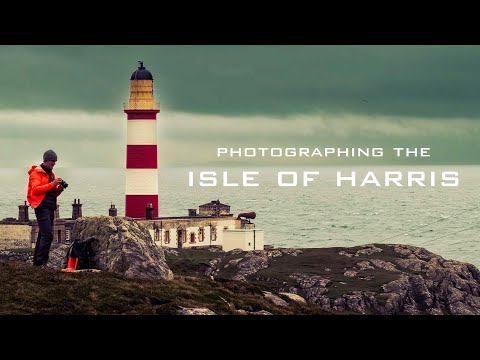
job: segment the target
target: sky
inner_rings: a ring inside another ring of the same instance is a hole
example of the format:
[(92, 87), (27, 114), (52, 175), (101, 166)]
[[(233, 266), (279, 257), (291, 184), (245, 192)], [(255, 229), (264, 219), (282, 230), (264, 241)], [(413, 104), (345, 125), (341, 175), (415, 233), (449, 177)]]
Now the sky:
[[(129, 46), (117, 45), (51, 45), (0, 45), (0, 160), (4, 167), (27, 167), (40, 163), (44, 150), (54, 149), (58, 155), (57, 167), (125, 167), (126, 125), (123, 103), (128, 100), (130, 77), (141, 59), (154, 78), (154, 94), (162, 109), (158, 117), (158, 147), (160, 166), (203, 166), (376, 164), (383, 165), (479, 164), (480, 106), (480, 46), (337, 45), (299, 46), (194, 45), (190, 46), (156, 45)], [(217, 147), (237, 148), (353, 148), (385, 148), (385, 156), (378, 158), (299, 157), (291, 158), (239, 158), (217, 157)], [(430, 147), (430, 158), (395, 158), (392, 147)]]

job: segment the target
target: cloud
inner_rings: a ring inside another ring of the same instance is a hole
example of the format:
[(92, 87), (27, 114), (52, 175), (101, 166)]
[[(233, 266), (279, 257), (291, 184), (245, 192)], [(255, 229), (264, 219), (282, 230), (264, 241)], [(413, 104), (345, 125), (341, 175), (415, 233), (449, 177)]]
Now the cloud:
[(294, 116), (282, 117), (253, 116), (247, 117), (230, 117), (215, 115), (197, 115), (185, 113), (162, 113), (160, 117), (164, 131), (172, 137), (184, 138), (188, 135), (207, 136), (232, 136), (236, 137), (251, 136), (263, 137), (267, 135), (273, 137), (293, 136), (300, 137), (313, 137), (321, 136), (327, 138), (335, 137), (340, 138), (347, 138), (353, 136), (377, 137), (386, 136), (447, 136), (453, 134), (460, 136), (465, 136), (480, 131), (480, 123), (475, 119), (464, 119), (460, 118), (440, 119), (391, 116), (369, 116), (350, 114), (332, 114), (320, 113), (314, 114), (299, 114)]
[[(248, 147), (294, 147), (361, 147), (418, 146), (429, 147), (433, 144), (437, 163), (443, 161), (465, 163), (478, 163), (475, 149), (480, 131), (480, 122), (476, 119), (455, 118), (449, 119), (420, 118), (391, 116), (369, 116), (350, 114), (331, 114), (323, 112), (284, 117), (266, 116), (231, 116), (209, 115), (162, 111), (158, 117), (158, 134), (159, 158), (161, 166), (217, 164), (237, 165), (245, 159), (217, 158), (217, 147), (243, 148)], [(0, 159), (5, 167), (28, 166), (41, 160), (41, 155), (46, 149), (53, 148), (59, 155), (58, 166), (73, 167), (116, 167), (121, 168), (125, 166), (126, 116), (121, 112), (58, 111), (53, 110), (35, 111), (3, 110), (0, 114)], [(248, 158), (249, 164), (264, 165), (282, 163), (300, 164), (299, 159), (271, 159)], [(312, 163), (311, 159), (300, 160)]]

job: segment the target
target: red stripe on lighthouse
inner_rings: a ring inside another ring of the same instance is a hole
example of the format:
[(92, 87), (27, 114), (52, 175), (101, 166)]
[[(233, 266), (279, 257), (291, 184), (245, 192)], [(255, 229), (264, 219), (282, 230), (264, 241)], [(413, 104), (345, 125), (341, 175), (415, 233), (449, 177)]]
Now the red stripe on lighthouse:
[(135, 168), (144, 168), (153, 169), (157, 168), (157, 145), (127, 145), (127, 152), (126, 167), (130, 169)]
[(144, 111), (138, 110), (124, 110), (127, 115), (127, 120), (156, 120), (156, 116), (159, 111), (159, 110)]
[(154, 217), (158, 217), (158, 195), (130, 195), (126, 194), (126, 204), (125, 208), (127, 217), (138, 218), (146, 218), (146, 212), (147, 204), (151, 203), (154, 209), (153, 214)]

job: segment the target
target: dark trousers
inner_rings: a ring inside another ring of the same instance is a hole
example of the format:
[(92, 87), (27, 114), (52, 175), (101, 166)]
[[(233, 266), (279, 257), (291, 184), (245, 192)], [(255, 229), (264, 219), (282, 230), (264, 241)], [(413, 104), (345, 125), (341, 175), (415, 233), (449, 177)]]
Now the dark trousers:
[(39, 231), (35, 246), (33, 264), (37, 266), (45, 265), (48, 262), (50, 249), (53, 239), (53, 231), (54, 213), (54, 209), (50, 209), (41, 205), (34, 209), (38, 224), (39, 228)]

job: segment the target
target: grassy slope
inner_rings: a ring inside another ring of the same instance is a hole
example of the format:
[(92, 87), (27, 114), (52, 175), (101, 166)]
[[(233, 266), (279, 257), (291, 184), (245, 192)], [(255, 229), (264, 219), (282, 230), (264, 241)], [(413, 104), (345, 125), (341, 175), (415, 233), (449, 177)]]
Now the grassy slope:
[[(114, 274), (101, 272), (65, 273), (34, 267), (23, 262), (15, 261), (0, 261), (0, 315), (39, 314), (74, 315), (115, 314), (174, 314), (179, 306), (190, 307), (206, 307), (218, 314), (235, 314), (235, 308), (250, 311), (266, 310), (274, 314), (320, 314), (324, 312), (295, 304), (291, 304), (288, 308), (278, 307), (263, 297), (258, 287), (235, 281), (212, 281), (207, 278), (176, 275), (174, 281), (166, 282), (139, 280), (128, 280)], [(229, 306), (227, 302), (235, 307)]]

